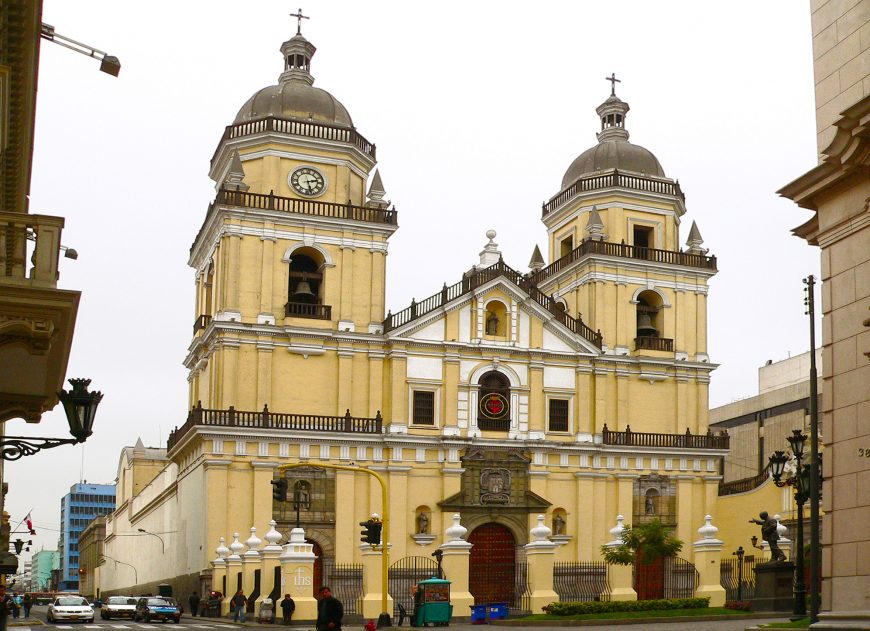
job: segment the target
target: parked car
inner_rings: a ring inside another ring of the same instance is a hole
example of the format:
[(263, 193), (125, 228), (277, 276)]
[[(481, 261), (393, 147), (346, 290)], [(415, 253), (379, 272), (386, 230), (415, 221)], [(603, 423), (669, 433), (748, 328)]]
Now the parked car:
[(172, 620), (179, 624), (182, 613), (181, 607), (171, 597), (143, 597), (138, 600), (133, 619), (135, 621), (139, 621), (150, 622), (154, 620), (158, 620), (165, 621)]
[(54, 623), (60, 621), (69, 621), (94, 622), (94, 611), (89, 602), (82, 596), (71, 595), (57, 596), (52, 603), (48, 606), (46, 617), (49, 623)]
[(114, 618), (128, 618), (132, 619), (135, 613), (136, 609), (137, 600), (129, 596), (111, 596), (103, 604), (101, 608), (101, 619), (108, 620)]

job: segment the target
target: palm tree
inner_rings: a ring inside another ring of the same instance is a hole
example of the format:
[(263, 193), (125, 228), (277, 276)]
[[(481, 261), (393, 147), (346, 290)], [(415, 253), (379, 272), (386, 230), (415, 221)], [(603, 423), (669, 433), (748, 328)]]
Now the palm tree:
[(655, 518), (649, 522), (633, 527), (629, 525), (625, 526), (621, 534), (622, 544), (614, 547), (602, 546), (601, 551), (605, 561), (610, 564), (620, 565), (651, 564), (662, 558), (676, 556), (682, 548), (683, 542), (673, 536), (668, 526), (662, 523), (659, 519)]

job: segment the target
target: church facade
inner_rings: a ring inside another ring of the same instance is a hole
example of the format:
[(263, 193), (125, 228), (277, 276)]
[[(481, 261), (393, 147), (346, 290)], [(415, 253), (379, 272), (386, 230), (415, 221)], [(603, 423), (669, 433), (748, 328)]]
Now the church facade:
[[(386, 311), (387, 251), (399, 223), (376, 168), (376, 147), (359, 133), (346, 109), (330, 93), (315, 87), (311, 67), (315, 47), (299, 33), (281, 46), (284, 66), (277, 83), (253, 94), (226, 129), (210, 164), (217, 193), (193, 242), (189, 262), (195, 273), (196, 317), (185, 363), (189, 371), (190, 414), (170, 436), (159, 471), (153, 453), (141, 460), (149, 482), (136, 475), (136, 450), (125, 451), (118, 477), (140, 482), (119, 485), (118, 510), (107, 520), (106, 554), (118, 560), (138, 555), (139, 584), (171, 583), (179, 593), (222, 587), (208, 582), (218, 540), (257, 528), (262, 536), (274, 519), (281, 534), (300, 524), (321, 562), (315, 582), (330, 580), (329, 568), (360, 562), (358, 522), (383, 511), (380, 487), (372, 477), (317, 466), (357, 464), (378, 472), (388, 483), (391, 561), (432, 555), (458, 512), (472, 542), (470, 593), (489, 602), (514, 585), (513, 570), (539, 514), (550, 527), (558, 561), (597, 561), (619, 514), (630, 524), (661, 518), (687, 544), (683, 556), (690, 561), (697, 528), (716, 510), (717, 488), (729, 438), (708, 432), (708, 384), (714, 365), (707, 354), (706, 307), (709, 280), (717, 271), (693, 223), (684, 249), (678, 236), (686, 209), (682, 192), (650, 151), (630, 142), (626, 124), (629, 105), (612, 93), (597, 109), (601, 122), (596, 143), (568, 166), (559, 189), (541, 209), (547, 237), (546, 260), (536, 246), (527, 270), (505, 263), (491, 230), (475, 264), (454, 283), (432, 288), (432, 296), (394, 311)], [(135, 532), (163, 535), (172, 555), (140, 555)], [(134, 588), (118, 566), (102, 570), (103, 593)], [(279, 474), (288, 480), (288, 502), (272, 499), (277, 466), (290, 463), (308, 465)]]

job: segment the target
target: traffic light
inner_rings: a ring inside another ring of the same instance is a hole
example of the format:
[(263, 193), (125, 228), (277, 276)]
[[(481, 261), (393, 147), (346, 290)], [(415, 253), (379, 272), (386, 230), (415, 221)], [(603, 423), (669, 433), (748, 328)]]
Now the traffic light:
[(273, 499), (282, 502), (287, 501), (288, 485), (288, 480), (285, 478), (281, 478), (270, 482), (273, 486)]
[(379, 520), (371, 519), (360, 523), (359, 524), (365, 529), (361, 533), (360, 541), (373, 545), (379, 545), (381, 541), (382, 524)]
[(14, 543), (15, 554), (20, 555), (23, 549), (24, 545), (24, 541), (20, 539), (16, 539), (13, 543)]

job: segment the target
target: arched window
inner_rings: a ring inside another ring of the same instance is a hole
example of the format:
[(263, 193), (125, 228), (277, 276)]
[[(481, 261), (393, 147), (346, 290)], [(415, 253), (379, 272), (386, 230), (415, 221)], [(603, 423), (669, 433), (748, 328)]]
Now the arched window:
[(288, 302), (286, 306), (286, 316), (329, 319), (329, 307), (323, 307), (323, 258), (319, 251), (312, 248), (300, 248), (292, 253), (288, 278)]
[(510, 383), (507, 377), (498, 371), (491, 371), (484, 374), (478, 381), (479, 388), (478, 407), (478, 425), (482, 430), (499, 431), (508, 431), (510, 427), (511, 412), (510, 407)]
[(660, 296), (654, 291), (644, 291), (639, 294), (637, 301), (637, 337), (641, 338), (660, 337), (663, 326), (661, 313), (661, 309), (663, 302)]

